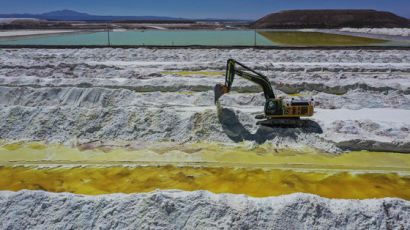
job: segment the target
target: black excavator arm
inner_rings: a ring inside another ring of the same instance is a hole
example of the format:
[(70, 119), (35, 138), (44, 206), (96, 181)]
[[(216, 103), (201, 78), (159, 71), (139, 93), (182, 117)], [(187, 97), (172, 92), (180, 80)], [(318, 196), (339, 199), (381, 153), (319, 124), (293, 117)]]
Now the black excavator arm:
[[(264, 92), (264, 97), (265, 95), (266, 100), (275, 98), (274, 92), (273, 92), (271, 84), (266, 76), (253, 70), (239, 62), (233, 59), (228, 59), (226, 68), (225, 85), (217, 84), (214, 89), (215, 93), (215, 104), (219, 98), (224, 94), (230, 92), (231, 88), (235, 75), (239, 76), (255, 83), (261, 86)], [(237, 65), (238, 66), (242, 67), (245, 71), (237, 69)]]

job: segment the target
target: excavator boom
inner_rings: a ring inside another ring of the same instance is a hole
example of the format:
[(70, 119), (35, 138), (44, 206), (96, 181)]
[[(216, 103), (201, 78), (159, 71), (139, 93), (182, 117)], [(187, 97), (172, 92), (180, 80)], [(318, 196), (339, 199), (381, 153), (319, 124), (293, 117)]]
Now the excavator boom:
[[(255, 83), (261, 86), (264, 92), (266, 100), (275, 98), (275, 95), (272, 89), (271, 83), (269, 81), (267, 77), (262, 74), (257, 72), (237, 61), (233, 59), (228, 59), (226, 68), (225, 83), (224, 85), (221, 84), (217, 84), (214, 89), (215, 93), (215, 103), (223, 94), (228, 93), (231, 89), (232, 84), (234, 80), (235, 75), (239, 76)], [(241, 67), (247, 71), (238, 70), (236, 65)]]

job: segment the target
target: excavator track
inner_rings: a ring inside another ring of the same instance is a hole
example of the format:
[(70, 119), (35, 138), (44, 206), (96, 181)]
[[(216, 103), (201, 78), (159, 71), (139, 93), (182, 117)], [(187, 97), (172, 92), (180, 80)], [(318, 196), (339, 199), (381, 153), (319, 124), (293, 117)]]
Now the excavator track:
[(267, 118), (269, 119), (259, 121), (255, 124), (260, 125), (272, 127), (304, 127), (309, 126), (310, 122), (310, 120), (306, 120), (297, 118), (276, 118), (272, 119)]

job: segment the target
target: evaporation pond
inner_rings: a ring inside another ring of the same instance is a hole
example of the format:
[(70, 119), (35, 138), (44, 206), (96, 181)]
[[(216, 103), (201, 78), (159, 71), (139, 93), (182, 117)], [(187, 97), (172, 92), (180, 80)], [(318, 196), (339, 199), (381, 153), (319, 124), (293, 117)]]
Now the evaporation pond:
[[(255, 45), (262, 46), (349, 46), (366, 45), (387, 46), (392, 45), (405, 46), (409, 46), (409, 42), (392, 41), (380, 39), (316, 32), (286, 31), (266, 31), (240, 30), (226, 30), (222, 31), (208, 30), (137, 30), (133, 31), (114, 32), (110, 32), (110, 44), (114, 46), (117, 45), (140, 45), (177, 46), (196, 45), (219, 46), (251, 46)], [(29, 38), (10, 40), (0, 42), (3, 45), (108, 45), (108, 36), (107, 32), (94, 32), (92, 33), (84, 33), (65, 35), (48, 35), (38, 38)]]

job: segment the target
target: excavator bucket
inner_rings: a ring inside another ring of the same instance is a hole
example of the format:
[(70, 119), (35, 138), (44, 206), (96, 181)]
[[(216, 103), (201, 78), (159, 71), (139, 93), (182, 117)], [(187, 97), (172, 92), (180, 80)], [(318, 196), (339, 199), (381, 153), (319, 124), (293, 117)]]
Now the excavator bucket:
[(214, 88), (214, 100), (215, 98), (214, 102), (216, 105), (216, 103), (221, 96), (227, 92), (227, 90), (226, 86), (223, 85), (219, 83), (220, 84), (216, 84)]

